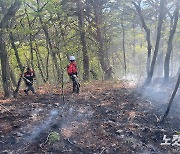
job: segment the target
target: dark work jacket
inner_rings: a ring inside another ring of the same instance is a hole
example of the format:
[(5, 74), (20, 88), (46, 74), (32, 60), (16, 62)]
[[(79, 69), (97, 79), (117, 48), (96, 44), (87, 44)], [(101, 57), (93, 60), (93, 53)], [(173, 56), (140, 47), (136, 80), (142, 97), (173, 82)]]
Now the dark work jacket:
[[(32, 85), (33, 85), (33, 78), (35, 78), (35, 74), (34, 71), (28, 71), (24, 73), (24, 77), (25, 79), (26, 77), (25, 82), (27, 86)], [(30, 82), (28, 82), (29, 79)], [(27, 80), (26, 81), (26, 79), (27, 79)]]

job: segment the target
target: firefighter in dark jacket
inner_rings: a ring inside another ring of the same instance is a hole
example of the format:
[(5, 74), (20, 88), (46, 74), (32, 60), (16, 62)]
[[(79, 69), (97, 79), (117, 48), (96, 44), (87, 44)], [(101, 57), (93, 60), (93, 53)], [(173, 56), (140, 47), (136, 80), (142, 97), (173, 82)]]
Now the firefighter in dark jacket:
[(70, 63), (67, 67), (67, 70), (68, 74), (70, 77), (73, 83), (73, 92), (79, 93), (80, 84), (77, 82), (77, 69), (76, 65), (75, 58), (74, 56), (70, 56), (69, 61), (70, 59)]
[(31, 92), (35, 94), (35, 90), (33, 86), (33, 79), (35, 79), (35, 72), (29, 67), (28, 67), (26, 72), (25, 72), (23, 77), (25, 81), (25, 83), (27, 87), (28, 88), (23, 91), (28, 95), (28, 92), (31, 91), (33, 91)]

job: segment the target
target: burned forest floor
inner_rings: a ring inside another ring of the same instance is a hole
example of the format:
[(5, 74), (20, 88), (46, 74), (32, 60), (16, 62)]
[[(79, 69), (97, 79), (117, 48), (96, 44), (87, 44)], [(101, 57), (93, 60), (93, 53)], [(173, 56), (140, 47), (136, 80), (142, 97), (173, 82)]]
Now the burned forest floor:
[[(130, 154), (134, 153), (141, 154), (176, 154), (180, 153), (180, 139), (173, 139), (173, 135), (180, 137), (180, 104), (175, 107), (175, 109), (170, 112), (165, 122), (162, 124), (158, 122), (160, 118), (164, 114), (167, 103), (161, 104), (157, 106), (159, 100), (154, 101), (140, 93), (134, 86), (125, 82), (120, 81), (116, 82), (101, 82), (83, 83), (81, 86), (81, 91), (79, 95), (71, 93), (71, 85), (69, 84), (65, 85), (64, 100), (63, 100), (60, 87), (49, 85), (39, 87), (36, 95), (30, 94), (27, 96), (21, 91), (17, 99), (0, 99), (0, 104), (7, 108), (9, 111), (2, 107), (0, 107), (0, 154), (62, 154), (60, 153), (69, 154)], [(168, 140), (169, 145), (162, 145), (164, 134)]]

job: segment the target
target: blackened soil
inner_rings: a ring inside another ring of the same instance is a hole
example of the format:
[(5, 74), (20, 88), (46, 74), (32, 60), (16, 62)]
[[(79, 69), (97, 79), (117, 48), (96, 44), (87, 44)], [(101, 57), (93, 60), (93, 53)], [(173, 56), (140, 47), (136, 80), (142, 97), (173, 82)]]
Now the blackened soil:
[[(1, 104), (5, 106), (11, 113), (2, 108), (0, 111), (0, 153), (6, 153), (31, 154), (36, 153), (40, 154), (47, 153), (57, 154), (61, 153), (74, 154), (91, 154), (95, 153), (100, 154), (129, 154), (133, 153), (142, 154), (180, 153), (180, 146), (165, 146), (160, 145), (163, 141), (163, 136), (166, 135), (170, 138), (175, 135), (180, 131), (180, 124), (179, 120), (180, 116), (175, 114), (169, 115), (164, 124), (157, 123), (161, 115), (162, 116), (164, 111), (158, 112), (154, 105), (142, 95), (134, 91), (134, 87), (130, 87), (128, 84), (111, 82), (96, 82), (82, 85), (82, 89), (80, 94), (71, 94), (70, 86), (65, 86), (65, 101), (63, 101), (60, 88), (50, 86), (43, 91), (44, 88), (39, 88), (38, 93), (39, 94), (26, 96), (23, 94), (16, 99), (8, 100), (1, 100)], [(58, 139), (54, 141), (49, 137), (52, 132), (57, 132)]]

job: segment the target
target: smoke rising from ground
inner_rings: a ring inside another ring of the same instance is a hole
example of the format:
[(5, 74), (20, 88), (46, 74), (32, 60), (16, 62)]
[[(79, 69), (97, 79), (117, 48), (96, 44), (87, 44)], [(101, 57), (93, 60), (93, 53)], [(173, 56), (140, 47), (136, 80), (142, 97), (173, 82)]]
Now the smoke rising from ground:
[[(65, 104), (62, 107), (50, 110), (48, 114), (46, 114), (44, 120), (43, 120), (35, 125), (33, 126), (28, 126), (22, 130), (20, 131), (24, 133), (23, 134), (22, 138), (25, 142), (30, 143), (31, 143), (43, 133), (46, 131), (52, 131), (51, 128), (53, 125), (57, 125), (59, 131), (64, 128), (71, 127), (71, 123), (76, 122), (83, 122), (85, 121), (93, 115), (93, 111), (88, 107), (86, 107), (78, 109), (79, 108), (69, 106)], [(35, 120), (35, 117), (39, 115), (40, 114), (38, 113), (43, 111), (40, 109), (36, 109), (38, 110), (32, 111), (32, 116)]]
[[(163, 113), (166, 111), (168, 104), (175, 86), (177, 80), (176, 78), (170, 79), (170, 81), (169, 82), (165, 84), (163, 78), (158, 78), (160, 79), (155, 79), (152, 83), (152, 84), (146, 87), (140, 88), (139, 87), (138, 92), (144, 96), (152, 104), (154, 108), (154, 111), (162, 114)], [(176, 116), (180, 115), (180, 91), (177, 91), (177, 93), (173, 102), (170, 112), (170, 114), (176, 115)]]
[(57, 111), (59, 110), (52, 109), (54, 110), (50, 111), (49, 117), (48, 117), (42, 122), (33, 128), (32, 128), (31, 132), (32, 132), (26, 139), (27, 142), (31, 142), (37, 137), (42, 133), (40, 132), (42, 132), (48, 129), (50, 126), (51, 125), (55, 122), (59, 112)]

